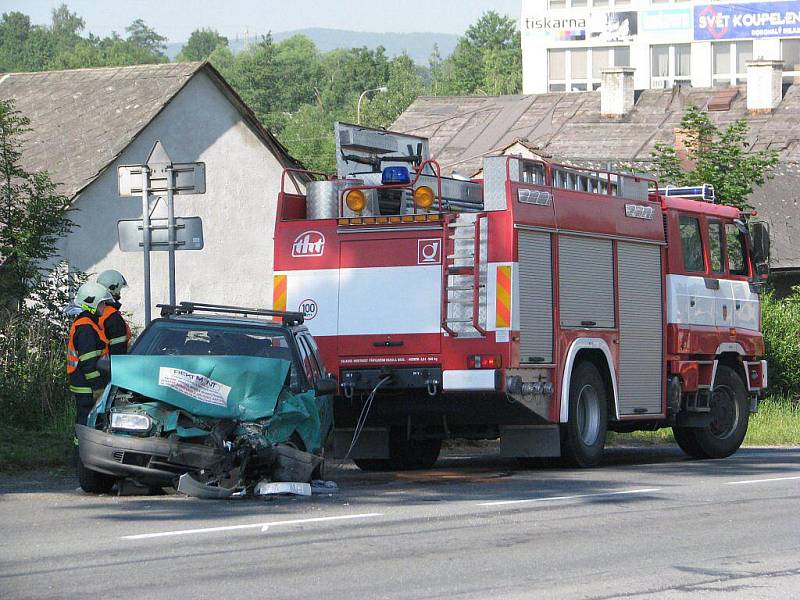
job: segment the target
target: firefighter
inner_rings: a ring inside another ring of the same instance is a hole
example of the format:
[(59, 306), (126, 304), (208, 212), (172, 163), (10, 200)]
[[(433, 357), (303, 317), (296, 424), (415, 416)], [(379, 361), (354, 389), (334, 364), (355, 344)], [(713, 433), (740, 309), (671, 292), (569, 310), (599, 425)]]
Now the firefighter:
[(126, 354), (131, 337), (131, 330), (120, 312), (121, 304), (120, 300), (122, 288), (127, 287), (127, 283), (123, 275), (115, 270), (106, 270), (97, 276), (97, 283), (107, 288), (113, 299), (107, 303), (104, 310), (99, 318), (98, 323), (108, 341), (109, 353), (113, 355)]
[(69, 332), (67, 355), (67, 368), (70, 390), (74, 395), (76, 404), (76, 424), (85, 425), (90, 411), (107, 383), (105, 378), (97, 368), (97, 362), (100, 357), (108, 354), (108, 345), (104, 334), (98, 323), (100, 317), (107, 303), (114, 300), (108, 289), (98, 283), (89, 282), (84, 284), (79, 288), (73, 303), (82, 309), (73, 322)]

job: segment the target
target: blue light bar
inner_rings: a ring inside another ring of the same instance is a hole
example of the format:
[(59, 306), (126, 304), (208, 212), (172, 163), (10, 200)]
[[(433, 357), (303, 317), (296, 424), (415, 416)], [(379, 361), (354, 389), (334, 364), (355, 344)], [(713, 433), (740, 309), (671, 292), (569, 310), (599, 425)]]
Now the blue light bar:
[(382, 185), (401, 184), (410, 184), (410, 174), (407, 167), (403, 166), (390, 166), (383, 169), (382, 174)]
[(701, 186), (696, 186), (676, 187), (668, 186), (664, 188), (658, 188), (658, 193), (667, 196), (678, 196), (688, 198), (703, 200), (709, 202), (715, 202), (715, 191), (713, 185), (709, 184), (704, 184)]

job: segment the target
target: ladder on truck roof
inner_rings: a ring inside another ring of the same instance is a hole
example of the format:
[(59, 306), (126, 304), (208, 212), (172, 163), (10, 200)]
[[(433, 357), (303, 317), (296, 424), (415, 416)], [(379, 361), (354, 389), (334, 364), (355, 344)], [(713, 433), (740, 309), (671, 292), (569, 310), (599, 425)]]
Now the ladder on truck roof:
[(481, 310), (482, 300), (485, 307), (486, 273), (486, 261), (481, 257), (486, 255), (486, 234), (481, 232), (486, 230), (486, 215), (482, 213), (459, 213), (445, 218), (442, 284), (442, 328), (453, 337), (486, 337), (486, 331), (482, 324), (485, 319), (485, 311), (482, 319)]

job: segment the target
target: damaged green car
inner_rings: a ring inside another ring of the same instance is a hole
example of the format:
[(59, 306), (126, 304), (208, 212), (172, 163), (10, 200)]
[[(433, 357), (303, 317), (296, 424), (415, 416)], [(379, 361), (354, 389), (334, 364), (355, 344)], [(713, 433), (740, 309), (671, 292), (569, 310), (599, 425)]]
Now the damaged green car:
[(217, 498), (250, 493), (259, 481), (307, 482), (321, 474), (325, 446), (332, 428), (332, 399), (337, 386), (322, 364), (316, 344), (303, 323), (303, 314), (188, 303), (163, 308), (161, 317), (143, 331), (128, 354), (110, 357), (111, 382), (90, 414), (86, 426), (78, 426), (80, 486), (88, 493), (105, 493), (123, 479), (147, 488), (173, 487), (193, 496)]

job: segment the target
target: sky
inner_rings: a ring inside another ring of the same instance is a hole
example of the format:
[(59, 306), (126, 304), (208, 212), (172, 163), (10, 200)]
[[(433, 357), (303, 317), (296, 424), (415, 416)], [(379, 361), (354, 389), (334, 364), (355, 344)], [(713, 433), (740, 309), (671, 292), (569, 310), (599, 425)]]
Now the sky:
[(126, 27), (137, 18), (142, 18), (145, 23), (172, 42), (186, 41), (194, 29), (211, 28), (231, 39), (243, 36), (246, 29), (250, 36), (315, 27), (375, 32), (429, 32), (461, 34), (486, 11), (491, 10), (519, 19), (521, 0), (375, 0), (329, 0), (319, 1), (295, 0), (0, 0), (0, 12), (18, 11), (29, 15), (34, 24), (49, 24), (51, 12), (63, 2), (86, 22), (85, 34), (89, 32), (104, 37), (115, 31), (123, 35)]

